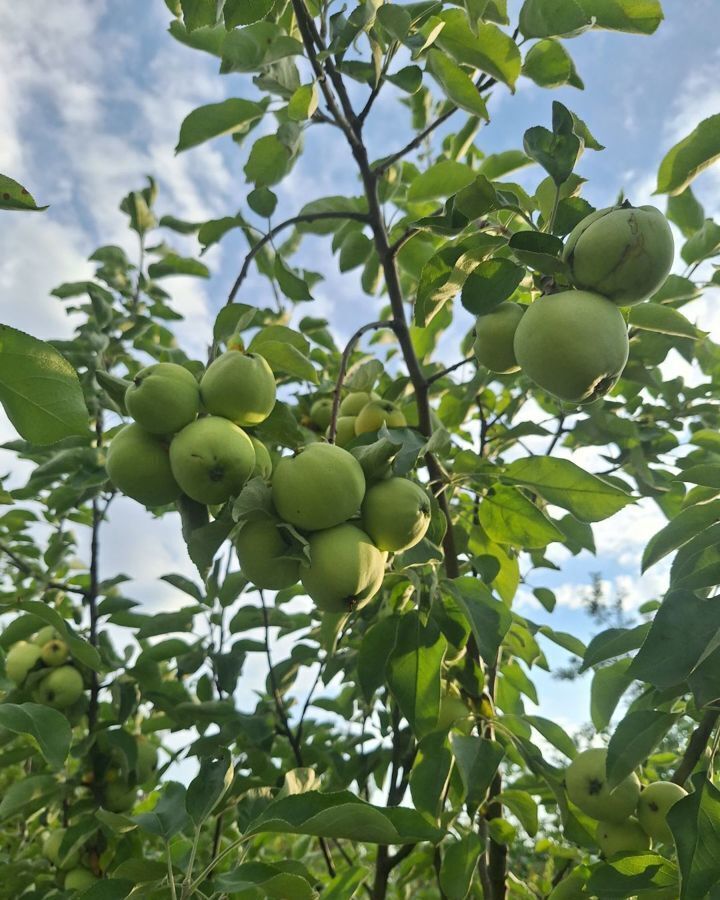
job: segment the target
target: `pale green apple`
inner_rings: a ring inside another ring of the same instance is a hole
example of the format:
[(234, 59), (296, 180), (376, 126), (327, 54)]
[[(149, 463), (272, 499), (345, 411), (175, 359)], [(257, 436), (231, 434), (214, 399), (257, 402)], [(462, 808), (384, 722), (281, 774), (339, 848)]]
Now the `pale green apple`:
[(379, 549), (396, 552), (408, 549), (418, 543), (425, 535), (429, 527), (431, 516), (431, 505), (429, 496), (422, 487), (406, 478), (393, 477), (378, 482), (367, 490), (361, 509), (362, 526)]
[(5, 664), (5, 670), (6, 674), (16, 685), (20, 686), (25, 680), (28, 674), (34, 667), (41, 657), (41, 649), (36, 644), (24, 641), (19, 641), (11, 647), (6, 657)]
[(186, 494), (197, 502), (209, 505), (221, 504), (239, 493), (253, 471), (256, 459), (253, 444), (246, 432), (228, 419), (216, 416), (198, 418), (175, 436), (170, 447), (170, 461), (175, 479)]
[(41, 629), (30, 639), (32, 643), (42, 647), (51, 640), (60, 639), (61, 636), (53, 626), (46, 626)]
[(672, 845), (673, 839), (672, 833), (667, 823), (667, 814), (674, 804), (687, 795), (687, 791), (681, 786), (667, 781), (659, 781), (650, 784), (642, 790), (637, 807), (637, 817), (644, 830), (656, 841)]
[(330, 528), (346, 521), (358, 512), (365, 492), (365, 478), (360, 464), (349, 452), (335, 445), (317, 443), (307, 447), (294, 457), (282, 459), (276, 467), (273, 479), (272, 490), (273, 503), (280, 518), (302, 530), (313, 531)]
[(250, 477), (262, 477), (265, 481), (269, 481), (271, 477), (273, 467), (270, 455), (264, 443), (250, 434), (250, 438), (255, 452), (255, 465)]
[[(355, 416), (340, 416), (337, 420), (336, 427), (335, 444), (340, 447), (344, 448), (356, 437), (355, 430)], [(329, 437), (329, 426), (326, 432), (326, 437)]]
[(137, 741), (136, 776), (139, 784), (143, 784), (149, 780), (157, 768), (158, 762), (158, 752), (155, 746), (143, 736), (138, 736)]
[(322, 398), (317, 400), (312, 404), (310, 412), (310, 420), (319, 428), (325, 430), (330, 425), (332, 414), (333, 402), (333, 398)]
[(240, 350), (228, 350), (211, 363), (200, 382), (201, 397), (205, 409), (214, 416), (221, 416), (243, 426), (256, 426), (268, 417), (274, 408), (276, 396), (276, 386), (273, 372), (265, 358), (256, 353), (246, 353)]
[(368, 603), (381, 587), (387, 555), (376, 547), (365, 532), (353, 525), (346, 523), (313, 534), (309, 539), (310, 559), (309, 564), (301, 564), (300, 575), (304, 588), (320, 610), (331, 613), (349, 612), (360, 609)]
[(67, 872), (64, 881), (64, 889), (67, 891), (83, 891), (94, 885), (99, 879), (89, 870), (81, 867), (77, 867)]
[(372, 400), (376, 400), (380, 399), (378, 395), (373, 392), (358, 391), (350, 393), (341, 401), (339, 411), (341, 416), (357, 416), (362, 409), (366, 405)]
[(572, 283), (579, 288), (599, 293), (621, 306), (633, 305), (647, 298), (661, 287), (670, 271), (674, 260), (674, 243), (672, 233), (665, 216), (653, 206), (632, 207), (628, 203), (620, 206), (598, 210), (581, 221), (569, 235), (564, 252), (564, 257), (570, 268)]
[(373, 400), (366, 404), (358, 414), (355, 421), (355, 431), (356, 435), (375, 432), (381, 428), (383, 424), (390, 428), (397, 428), (406, 426), (407, 422), (402, 412), (391, 401), (379, 400)]
[(34, 699), (38, 702), (62, 710), (72, 705), (79, 700), (83, 693), (84, 685), (82, 677), (78, 670), (67, 664), (53, 669), (40, 681), (34, 693)]
[(270, 590), (278, 590), (289, 587), (297, 583), (299, 579), (299, 560), (284, 557), (290, 548), (287, 531), (279, 526), (279, 520), (260, 519), (245, 523), (235, 539), (235, 546), (242, 571), (246, 578), (257, 587)]
[(70, 653), (67, 643), (59, 639), (53, 639), (45, 644), (41, 650), (41, 657), (42, 661), (46, 666), (55, 667), (62, 665), (69, 659)]
[(67, 829), (63, 828), (57, 828), (50, 833), (43, 843), (42, 848), (43, 855), (56, 867), (62, 869), (71, 869), (77, 866), (79, 861), (79, 852), (75, 850), (63, 859), (60, 856), (60, 848)]
[(602, 852), (606, 857), (611, 858), (620, 853), (638, 853), (650, 849), (651, 839), (643, 829), (637, 819), (631, 817), (621, 822), (614, 822), (600, 821), (596, 827), (595, 838)]
[(147, 367), (139, 371), (125, 393), (125, 404), (129, 413), (136, 422), (148, 432), (156, 434), (174, 434), (196, 418), (200, 405), (200, 394), (198, 382), (191, 372), (182, 366), (174, 363), (161, 362)]
[(530, 305), (518, 324), (514, 340), (515, 356), (524, 373), (540, 387), (562, 400), (584, 403), (601, 397), (611, 389), (620, 377), (628, 358), (629, 344), (625, 320), (617, 307), (603, 296), (583, 291), (567, 291), (542, 297)]
[(123, 781), (119, 779), (109, 782), (104, 786), (103, 793), (102, 806), (109, 811), (119, 813), (126, 812), (132, 809), (137, 799), (137, 788), (131, 788)]
[(473, 346), (473, 352), (478, 363), (495, 373), (506, 374), (515, 372), (520, 369), (516, 359), (513, 345), (515, 333), (526, 308), (514, 302), (503, 302), (488, 313), (477, 318), (475, 326), (476, 337)]
[(626, 777), (612, 790), (608, 788), (606, 770), (607, 750), (603, 748), (591, 748), (578, 754), (567, 768), (565, 775), (565, 783), (568, 796), (571, 801), (589, 816), (600, 821), (617, 823), (625, 820), (635, 811), (640, 794), (640, 782), (634, 773)]
[(106, 468), (109, 479), (117, 489), (127, 496), (147, 506), (154, 507), (168, 504), (177, 499), (181, 492), (171, 470), (168, 445), (156, 436), (150, 434), (134, 422), (122, 428), (112, 440), (106, 456)]

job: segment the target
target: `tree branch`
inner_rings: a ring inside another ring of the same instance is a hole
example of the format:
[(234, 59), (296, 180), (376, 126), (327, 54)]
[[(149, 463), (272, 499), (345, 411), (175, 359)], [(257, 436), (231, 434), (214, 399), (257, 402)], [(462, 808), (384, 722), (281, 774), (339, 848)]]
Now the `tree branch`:
[(6, 555), (12, 564), (19, 572), (40, 582), (47, 588), (58, 590), (69, 593), (74, 593), (84, 597), (88, 593), (85, 589), (62, 582), (45, 578), (41, 572), (35, 570), (31, 565), (27, 563), (4, 543), (0, 541), (0, 551)]
[(449, 374), (465, 365), (474, 361), (474, 356), (470, 356), (458, 362), (427, 378), (427, 384), (429, 386)]
[(673, 783), (683, 786), (700, 760), (708, 743), (710, 737), (720, 716), (720, 710), (711, 709), (706, 711), (701, 721), (692, 734), (683, 757), (671, 780)]

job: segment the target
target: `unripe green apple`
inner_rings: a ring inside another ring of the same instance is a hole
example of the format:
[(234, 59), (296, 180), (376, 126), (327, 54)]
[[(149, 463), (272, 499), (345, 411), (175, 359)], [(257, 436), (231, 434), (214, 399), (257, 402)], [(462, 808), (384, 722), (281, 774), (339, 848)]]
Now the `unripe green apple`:
[(46, 666), (55, 667), (62, 665), (68, 660), (70, 654), (68, 645), (64, 641), (57, 639), (53, 639), (45, 644), (41, 650), (41, 657), (42, 661)]
[(5, 665), (5, 671), (7, 676), (18, 686), (22, 684), (30, 671), (36, 664), (40, 658), (41, 654), (41, 648), (32, 643), (24, 641), (20, 641), (13, 645), (6, 656)]
[(356, 435), (378, 431), (384, 423), (388, 428), (404, 427), (407, 423), (404, 415), (393, 403), (383, 400), (373, 400), (366, 404), (357, 416), (355, 423), (355, 431)]
[(104, 808), (112, 812), (120, 813), (128, 811), (134, 806), (137, 798), (137, 790), (134, 788), (129, 788), (127, 784), (121, 780), (117, 780), (107, 783), (104, 787), (102, 804)]
[(155, 746), (143, 736), (139, 736), (137, 740), (136, 774), (138, 783), (143, 784), (149, 780), (157, 768), (158, 762), (158, 752)]
[(349, 612), (360, 609), (368, 603), (381, 587), (387, 555), (374, 545), (367, 534), (355, 526), (345, 523), (314, 534), (310, 537), (310, 563), (300, 565), (300, 575), (303, 586), (320, 610), (331, 613)]
[(597, 294), (580, 291), (566, 291), (544, 296), (530, 305), (518, 324), (514, 341), (515, 355), (524, 373), (543, 389), (563, 400), (579, 403), (594, 400), (606, 394), (618, 380), (627, 362), (629, 347), (626, 324), (620, 311), (613, 303)]
[(606, 857), (610, 858), (620, 853), (640, 852), (650, 849), (651, 839), (642, 828), (637, 819), (631, 817), (621, 822), (614, 822), (600, 821), (596, 827), (595, 838), (602, 852)]
[(579, 288), (599, 293), (621, 306), (633, 305), (647, 298), (663, 284), (671, 269), (674, 257), (674, 243), (672, 233), (665, 217), (659, 210), (651, 206), (635, 208), (627, 204), (596, 211), (581, 221), (569, 235), (563, 255), (569, 265), (573, 284)]
[(69, 871), (65, 877), (63, 886), (66, 891), (79, 891), (88, 889), (99, 880), (92, 872), (85, 868), (77, 867)]
[(168, 446), (136, 424), (130, 424), (122, 428), (112, 440), (107, 454), (106, 465), (108, 477), (115, 487), (124, 494), (147, 506), (161, 506), (172, 502), (180, 495), (180, 489), (171, 470)]
[[(337, 420), (336, 429), (335, 444), (340, 447), (345, 447), (356, 437), (355, 430), (355, 424), (356, 416), (340, 416)], [(326, 432), (326, 437), (329, 437), (329, 426)]]
[(323, 398), (314, 402), (311, 407), (310, 413), (310, 417), (313, 423), (320, 429), (327, 429), (330, 424), (332, 415), (333, 402), (333, 398)]
[(506, 374), (518, 371), (520, 367), (517, 362), (513, 345), (515, 333), (526, 308), (514, 302), (503, 302), (487, 314), (477, 318), (475, 328), (476, 336), (473, 346), (473, 352), (478, 363), (495, 373)]
[(199, 411), (200, 401), (199, 384), (191, 372), (182, 366), (174, 363), (161, 362), (139, 370), (125, 394), (125, 404), (129, 413), (137, 423), (147, 431), (154, 434), (174, 434), (195, 419)]
[(638, 820), (645, 831), (655, 840), (663, 843), (672, 844), (673, 840), (672, 833), (667, 823), (667, 815), (672, 806), (687, 795), (687, 791), (679, 785), (666, 781), (659, 781), (650, 784), (641, 792), (637, 807)]
[(183, 491), (194, 500), (210, 506), (223, 503), (233, 496), (238, 494), (250, 476), (255, 465), (255, 451), (251, 440), (243, 430), (228, 419), (214, 416), (197, 419), (175, 436), (170, 447), (170, 462), (174, 476)]
[(585, 900), (589, 896), (585, 890), (586, 878), (580, 870), (575, 869), (558, 883), (547, 898), (547, 900)]
[(366, 404), (371, 401), (380, 399), (378, 395), (373, 392), (358, 391), (349, 393), (341, 402), (339, 409), (340, 416), (357, 416)]
[(42, 648), (47, 643), (52, 640), (59, 639), (61, 636), (53, 626), (45, 626), (36, 633), (30, 640), (33, 643)]
[(66, 833), (66, 828), (58, 828), (51, 832), (43, 843), (42, 850), (43, 855), (54, 865), (61, 869), (71, 869), (77, 866), (79, 859), (79, 855), (78, 851), (74, 851), (62, 861), (62, 866), (59, 853), (62, 841)]
[(299, 560), (284, 557), (290, 547), (287, 531), (279, 527), (279, 520), (260, 519), (245, 523), (235, 539), (235, 545), (242, 571), (246, 578), (257, 587), (270, 590), (278, 590), (289, 587), (297, 583), (299, 579)]
[(335, 445), (317, 443), (307, 447), (295, 457), (282, 459), (275, 468), (272, 487), (272, 497), (275, 508), (281, 519), (303, 530), (312, 531), (330, 528), (346, 521), (358, 512), (365, 492), (365, 478), (360, 464), (349, 452)]
[(474, 725), (474, 720), (471, 711), (461, 698), (449, 693), (441, 697), (438, 720), (436, 730), (448, 731), (452, 728), (457, 728), (469, 735)]
[(78, 670), (68, 665), (63, 665), (50, 671), (39, 683), (34, 693), (35, 701), (53, 707), (59, 710), (65, 709), (79, 700), (82, 695), (84, 688), (83, 679)]
[(254, 426), (264, 421), (271, 413), (275, 405), (276, 387), (274, 375), (266, 360), (257, 353), (245, 353), (239, 350), (228, 350), (220, 356), (209, 366), (200, 383), (202, 401), (206, 410), (213, 415), (223, 417), (243, 426)]
[(255, 464), (250, 477), (261, 477), (268, 482), (272, 474), (272, 461), (268, 450), (263, 442), (251, 435), (249, 436), (255, 451)]
[(363, 527), (378, 548), (387, 551), (402, 551), (416, 545), (425, 535), (429, 527), (431, 516), (431, 506), (430, 499), (425, 490), (415, 483), (406, 478), (394, 477), (376, 483), (367, 490), (361, 509)]
[(591, 748), (578, 754), (568, 767), (565, 774), (565, 783), (568, 796), (571, 801), (590, 817), (606, 822), (618, 823), (624, 821), (635, 811), (640, 793), (640, 782), (634, 773), (626, 777), (612, 791), (608, 788), (606, 770), (607, 750), (603, 748)]

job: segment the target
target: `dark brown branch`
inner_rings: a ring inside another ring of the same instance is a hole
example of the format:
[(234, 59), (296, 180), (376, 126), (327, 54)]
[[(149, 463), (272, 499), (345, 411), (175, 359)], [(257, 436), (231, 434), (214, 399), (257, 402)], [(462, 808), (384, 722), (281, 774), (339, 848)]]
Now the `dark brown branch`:
[(0, 552), (5, 554), (16, 569), (23, 574), (40, 582), (47, 588), (58, 590), (69, 593), (74, 593), (84, 597), (88, 593), (85, 589), (66, 583), (45, 578), (42, 573), (37, 571), (29, 564), (25, 562), (22, 558), (9, 548), (4, 543), (0, 542)]
[(546, 456), (550, 456), (555, 448), (562, 435), (566, 432), (563, 427), (565, 420), (565, 415), (561, 414), (558, 418), (558, 424), (554, 435), (545, 453)]
[(701, 721), (692, 734), (683, 757), (671, 780), (673, 783), (683, 786), (690, 776), (701, 758), (703, 754), (720, 715), (720, 710), (711, 709), (706, 711)]
[(427, 378), (427, 385), (429, 386), (449, 374), (465, 365), (474, 361), (474, 356), (470, 356)]

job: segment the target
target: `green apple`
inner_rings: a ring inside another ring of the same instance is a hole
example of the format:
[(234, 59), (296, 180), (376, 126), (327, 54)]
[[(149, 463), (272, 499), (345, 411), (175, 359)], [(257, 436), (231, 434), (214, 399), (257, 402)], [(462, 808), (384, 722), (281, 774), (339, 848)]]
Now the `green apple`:
[(341, 402), (339, 409), (340, 416), (357, 416), (363, 408), (366, 405), (372, 400), (380, 399), (378, 395), (373, 392), (358, 391), (349, 393)]
[(45, 644), (41, 650), (41, 657), (42, 661), (46, 666), (55, 667), (62, 665), (69, 659), (70, 653), (68, 645), (64, 641), (57, 639), (53, 639)]
[(311, 407), (310, 414), (310, 418), (315, 425), (322, 430), (327, 429), (330, 424), (332, 416), (333, 398), (323, 398), (314, 402)]
[(138, 783), (143, 784), (149, 780), (157, 768), (158, 762), (158, 752), (155, 746), (143, 736), (138, 736), (137, 741), (136, 775)]
[(261, 423), (269, 416), (275, 406), (276, 388), (274, 375), (268, 363), (260, 354), (246, 353), (240, 350), (228, 350), (211, 363), (200, 382), (201, 397), (206, 410), (213, 415), (223, 417), (243, 426), (253, 426)]
[(290, 548), (287, 531), (279, 526), (279, 520), (260, 519), (245, 523), (235, 539), (235, 546), (242, 571), (246, 578), (257, 587), (270, 590), (278, 590), (289, 587), (297, 583), (299, 579), (299, 560), (284, 557)]
[(22, 684), (30, 671), (36, 664), (41, 656), (41, 649), (36, 644), (24, 641), (19, 641), (11, 647), (6, 657), (5, 664), (5, 671), (7, 676), (18, 686)]
[(362, 525), (377, 547), (382, 550), (396, 552), (404, 550), (416, 545), (425, 535), (429, 527), (431, 516), (431, 505), (429, 496), (423, 488), (408, 479), (396, 477), (378, 482), (367, 490), (361, 509)]
[(210, 416), (198, 419), (187, 426), (173, 438), (170, 448), (170, 462), (174, 476), (183, 491), (195, 501), (208, 505), (222, 504), (232, 496), (237, 495), (252, 473), (256, 459), (253, 444), (246, 432), (226, 418)]
[[(356, 437), (355, 430), (355, 424), (356, 416), (340, 416), (337, 420), (336, 427), (335, 444), (340, 447), (345, 447)], [(326, 432), (326, 437), (329, 437), (329, 426)]]
[(585, 875), (581, 869), (576, 868), (560, 881), (550, 893), (547, 900), (586, 900), (589, 896), (585, 890), (587, 879)]
[(272, 461), (268, 450), (263, 442), (251, 435), (249, 436), (255, 451), (255, 465), (250, 477), (261, 477), (268, 482), (272, 474)]
[(78, 867), (68, 871), (65, 877), (63, 886), (66, 891), (83, 891), (91, 887), (99, 880), (92, 872), (84, 868)]
[(132, 809), (137, 799), (137, 788), (129, 788), (124, 781), (119, 780), (111, 781), (104, 786), (103, 795), (102, 806), (109, 811), (119, 813), (126, 812)]
[(331, 613), (349, 612), (360, 609), (368, 603), (381, 587), (387, 555), (375, 546), (367, 534), (355, 526), (345, 523), (314, 534), (309, 539), (310, 563), (300, 565), (300, 576), (304, 588), (320, 610)]
[(59, 639), (61, 636), (53, 626), (45, 626), (36, 633), (30, 640), (33, 643), (41, 647), (42, 648), (47, 643), (52, 640)]
[(108, 477), (115, 487), (124, 494), (149, 507), (165, 505), (175, 500), (180, 494), (180, 488), (173, 476), (167, 444), (143, 429), (137, 424), (130, 424), (122, 428), (112, 440), (106, 456), (106, 466)]
[(607, 750), (603, 748), (591, 748), (578, 754), (568, 767), (565, 774), (565, 783), (568, 796), (571, 801), (590, 817), (601, 821), (617, 823), (625, 820), (635, 811), (640, 793), (640, 782), (634, 773), (626, 777), (612, 790), (608, 788), (606, 770)]
[(447, 731), (457, 728), (469, 735), (474, 725), (474, 718), (471, 711), (461, 698), (451, 693), (447, 693), (441, 696), (438, 720), (436, 730)]
[(614, 822), (600, 821), (596, 827), (595, 838), (602, 852), (606, 857), (610, 858), (620, 853), (638, 853), (650, 849), (651, 840), (636, 819), (631, 817), (621, 822)]
[(618, 380), (627, 362), (629, 347), (626, 324), (620, 311), (614, 304), (600, 295), (581, 291), (567, 291), (543, 296), (530, 305), (518, 324), (514, 341), (514, 349), (517, 360), (526, 375), (542, 388), (560, 399), (577, 403), (592, 401), (606, 394)]
[(515, 372), (521, 369), (516, 360), (513, 344), (515, 333), (526, 308), (514, 302), (503, 302), (487, 314), (477, 318), (475, 326), (476, 337), (473, 346), (473, 352), (478, 363), (495, 373), (506, 374)]
[(312, 531), (330, 528), (346, 521), (358, 512), (365, 492), (365, 478), (359, 462), (347, 451), (335, 445), (317, 443), (307, 447), (294, 457), (282, 459), (275, 468), (272, 487), (272, 497), (275, 508), (281, 519), (303, 530)]
[(358, 414), (355, 421), (355, 432), (358, 436), (362, 434), (376, 432), (385, 424), (389, 428), (405, 427), (407, 423), (404, 415), (393, 403), (383, 400), (373, 400), (366, 404)]
[(64, 837), (66, 833), (66, 828), (58, 828), (51, 832), (42, 844), (42, 853), (52, 864), (61, 869), (70, 869), (76, 867), (79, 861), (79, 853), (75, 850), (68, 856), (61, 860), (59, 852)]
[(36, 689), (34, 695), (36, 702), (51, 706), (59, 710), (63, 710), (72, 705), (82, 696), (84, 685), (82, 677), (78, 670), (67, 664), (53, 669), (41, 680)]
[(198, 382), (191, 372), (182, 366), (174, 363), (161, 362), (144, 368), (138, 372), (125, 394), (125, 404), (129, 413), (136, 422), (148, 432), (155, 434), (174, 434), (196, 418), (200, 405), (200, 394)]
[(687, 791), (679, 785), (666, 781), (659, 781), (650, 784), (642, 790), (637, 807), (637, 817), (644, 830), (656, 841), (669, 844), (673, 843), (673, 836), (666, 820), (668, 812), (673, 805), (687, 795)]
[(674, 258), (674, 243), (672, 233), (665, 217), (659, 210), (651, 206), (635, 208), (628, 204), (598, 210), (581, 221), (569, 235), (564, 252), (564, 258), (569, 265), (573, 284), (579, 288), (599, 293), (621, 306), (633, 305), (647, 298), (662, 286), (671, 269)]

